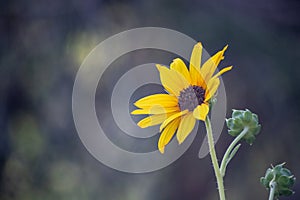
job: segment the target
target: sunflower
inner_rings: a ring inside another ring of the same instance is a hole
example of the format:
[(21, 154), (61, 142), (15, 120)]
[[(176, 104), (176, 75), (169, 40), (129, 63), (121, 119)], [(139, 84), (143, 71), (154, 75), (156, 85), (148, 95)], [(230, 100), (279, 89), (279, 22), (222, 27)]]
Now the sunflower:
[(215, 94), (220, 84), (219, 76), (232, 69), (232, 66), (227, 67), (214, 74), (217, 67), (224, 58), (224, 53), (228, 46), (226, 46), (220, 51), (211, 57), (201, 66), (202, 50), (203, 48), (201, 43), (197, 43), (194, 47), (191, 55), (189, 69), (187, 67), (183, 61), (179, 58), (174, 59), (169, 68), (158, 64), (156, 66), (159, 72), (161, 83), (168, 94), (154, 94), (140, 99), (133, 104), (139, 108), (130, 113), (134, 115), (146, 114), (150, 115), (137, 123), (139, 127), (144, 128), (160, 124), (160, 130), (161, 134), (158, 143), (158, 148), (161, 153), (164, 153), (165, 146), (169, 143), (177, 130), (176, 138), (177, 138), (179, 145), (184, 141), (194, 128), (197, 119), (204, 121), (209, 112), (209, 107), (210, 101)]

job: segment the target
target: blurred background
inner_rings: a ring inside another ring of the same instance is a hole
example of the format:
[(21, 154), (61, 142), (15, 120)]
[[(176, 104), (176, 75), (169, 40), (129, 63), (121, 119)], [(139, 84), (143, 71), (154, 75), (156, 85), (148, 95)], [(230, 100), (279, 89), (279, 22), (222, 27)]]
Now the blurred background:
[[(0, 5), (0, 173), (0, 200), (66, 199), (137, 200), (218, 199), (215, 179), (210, 158), (198, 159), (198, 150), (205, 131), (200, 128), (196, 139), (186, 153), (171, 165), (161, 170), (146, 174), (128, 174), (116, 171), (105, 166), (91, 156), (80, 141), (73, 122), (71, 105), (73, 83), (78, 69), (85, 56), (99, 43), (112, 35), (131, 28), (150, 26), (170, 28), (186, 34), (198, 41), (202, 42), (208, 53), (213, 54), (227, 44), (230, 46), (226, 53), (226, 58), (219, 67), (234, 65), (234, 70), (223, 76), (228, 98), (228, 118), (231, 114), (230, 108), (244, 109), (248, 108), (259, 115), (263, 129), (252, 146), (244, 143), (236, 156), (230, 164), (225, 179), (225, 186), (228, 200), (236, 200), (267, 199), (268, 193), (259, 183), (259, 179), (270, 165), (285, 161), (296, 176), (300, 178), (300, 132), (298, 127), (300, 123), (300, 13), (300, 2), (296, 0), (266, 0), (240, 1), (236, 0), (218, 1), (192, 1), (169, 0), (152, 1), (124, 0), (120, 1), (104, 0), (71, 1), (1, 0)], [(145, 53), (138, 52), (125, 58), (128, 67), (132, 60), (137, 63), (146, 63), (150, 53), (160, 60), (161, 56), (159, 52)], [(219, 159), (232, 139), (225, 129), (216, 146)], [(300, 199), (300, 181), (295, 186), (296, 194), (287, 199)], [(103, 92), (97, 100), (97, 104), (101, 109), (101, 103), (109, 94)], [(169, 56), (167, 60), (175, 57)]]

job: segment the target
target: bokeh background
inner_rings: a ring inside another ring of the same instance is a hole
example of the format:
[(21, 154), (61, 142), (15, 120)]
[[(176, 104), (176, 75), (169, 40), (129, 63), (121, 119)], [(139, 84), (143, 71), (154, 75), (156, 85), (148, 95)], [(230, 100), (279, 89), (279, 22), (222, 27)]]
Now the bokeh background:
[[(223, 77), (228, 97), (228, 116), (230, 116), (230, 108), (248, 108), (259, 115), (263, 129), (252, 147), (244, 143), (228, 169), (225, 184), (228, 199), (233, 200), (267, 199), (268, 193), (259, 183), (259, 179), (270, 165), (285, 161), (296, 176), (300, 178), (299, 160), (300, 156), (300, 83), (300, 2), (296, 0), (266, 0), (240, 1), (236, 0), (216, 1), (187, 1), (173, 0), (145, 1), (133, 0), (129, 1), (89, 0), (85, 1), (73, 0), (66, 1), (2, 0), (0, 4), (0, 170), (0, 200), (67, 199), (136, 200), (217, 199), (216, 183), (209, 156), (200, 160), (197, 156), (204, 130), (199, 128), (198, 137), (186, 153), (178, 160), (168, 167), (152, 173), (135, 175), (119, 172), (106, 167), (91, 156), (82, 144), (78, 136), (73, 122), (71, 104), (72, 86), (78, 69), (85, 56), (100, 42), (112, 35), (131, 28), (147, 26), (167, 27), (182, 32), (203, 43), (207, 51), (212, 54), (228, 43), (230, 48), (226, 51), (226, 58), (220, 66), (234, 65), (234, 70)], [(219, 158), (232, 139), (224, 130), (216, 146)], [(137, 52), (126, 59), (126, 66), (130, 66), (130, 61), (141, 63), (148, 61), (149, 53)], [(300, 199), (300, 181), (295, 186), (296, 194), (287, 199)], [(101, 101), (107, 97), (108, 93), (101, 93), (97, 105), (101, 106)], [(158, 60), (162, 59), (159, 52), (152, 53)]]

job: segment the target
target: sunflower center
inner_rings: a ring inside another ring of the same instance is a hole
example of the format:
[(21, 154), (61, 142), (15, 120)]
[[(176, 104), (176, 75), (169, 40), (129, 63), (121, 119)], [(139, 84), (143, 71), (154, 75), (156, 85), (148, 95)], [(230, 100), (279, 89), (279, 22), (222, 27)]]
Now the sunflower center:
[(205, 90), (201, 87), (197, 86), (193, 85), (195, 86), (190, 86), (187, 88), (181, 91), (179, 96), (178, 99), (178, 103), (181, 111), (188, 109), (189, 111), (193, 111), (197, 106), (202, 104), (204, 102), (205, 98)]

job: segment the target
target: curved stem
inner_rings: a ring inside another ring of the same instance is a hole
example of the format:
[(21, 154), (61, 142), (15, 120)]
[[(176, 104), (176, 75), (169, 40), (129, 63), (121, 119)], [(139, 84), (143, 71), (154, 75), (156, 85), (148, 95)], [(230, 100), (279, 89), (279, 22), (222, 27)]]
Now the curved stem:
[(270, 189), (269, 200), (273, 200), (275, 192), (276, 186), (277, 185), (275, 181), (273, 180), (272, 180), (269, 185), (270, 185)]
[(245, 127), (241, 133), (234, 139), (227, 149), (223, 157), (221, 164), (220, 170), (223, 177), (225, 176), (226, 168), (227, 163), (229, 156), (233, 149), (240, 140), (244, 137), (247, 132), (249, 128), (247, 127)]
[(218, 162), (216, 154), (214, 145), (214, 141), (212, 132), (211, 123), (208, 116), (207, 118), (206, 116), (205, 122), (207, 133), (209, 148), (211, 158), (215, 174), (217, 181), (219, 194), (220, 200), (226, 200), (225, 195), (223, 180), (223, 176), (221, 175), (221, 171), (220, 171)]

